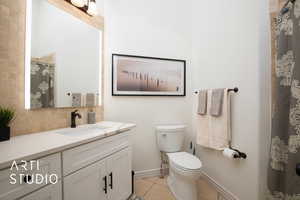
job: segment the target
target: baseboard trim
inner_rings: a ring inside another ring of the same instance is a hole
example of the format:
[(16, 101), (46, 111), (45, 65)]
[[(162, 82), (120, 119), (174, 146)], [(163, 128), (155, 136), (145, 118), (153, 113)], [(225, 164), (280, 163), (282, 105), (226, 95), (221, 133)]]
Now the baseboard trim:
[(145, 170), (141, 171), (135, 171), (135, 178), (142, 178), (151, 177), (160, 176), (160, 168), (156, 168), (158, 169)]
[(202, 172), (202, 176), (204, 180), (205, 179), (210, 185), (214, 187), (219, 194), (218, 196), (218, 200), (239, 200), (239, 198), (238, 198), (228, 190), (226, 189), (215, 181), (215, 180), (206, 174), (207, 173)]

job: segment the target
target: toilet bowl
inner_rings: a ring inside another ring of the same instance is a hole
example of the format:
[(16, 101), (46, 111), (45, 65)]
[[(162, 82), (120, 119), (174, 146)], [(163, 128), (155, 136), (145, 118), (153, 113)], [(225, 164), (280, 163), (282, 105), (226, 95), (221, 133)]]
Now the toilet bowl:
[(197, 200), (197, 181), (201, 175), (201, 170), (202, 164), (200, 160), (196, 157), (191, 154), (184, 152), (178, 152), (174, 153), (168, 153), (167, 155), (169, 159), (169, 175), (167, 179), (168, 186), (174, 195), (177, 200)]
[(169, 175), (167, 179), (168, 186), (174, 195), (177, 200), (197, 200), (197, 181), (201, 175), (201, 170), (202, 164), (200, 160), (195, 156), (189, 153), (181, 151), (183, 146), (185, 125), (180, 125), (161, 125), (156, 127), (158, 147), (159, 147), (160, 151), (167, 154), (169, 161)]

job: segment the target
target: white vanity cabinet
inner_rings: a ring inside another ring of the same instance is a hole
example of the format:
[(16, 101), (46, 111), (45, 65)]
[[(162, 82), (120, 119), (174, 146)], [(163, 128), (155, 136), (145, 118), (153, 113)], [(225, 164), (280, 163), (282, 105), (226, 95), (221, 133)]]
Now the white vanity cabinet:
[(20, 199), (21, 200), (62, 200), (62, 188), (61, 181), (57, 181), (59, 182), (57, 184), (49, 185), (39, 190)]
[[(11, 171), (9, 166), (13, 161), (7, 161), (5, 166), (0, 169), (0, 200), (96, 200), (126, 200), (130, 197), (132, 190), (132, 153), (130, 141), (130, 133), (128, 129), (120, 131), (120, 128), (105, 132), (102, 136), (100, 131), (95, 133), (93, 138), (89, 132), (86, 136), (83, 130), (83, 136), (61, 136), (54, 133), (45, 133), (38, 135), (41, 143), (41, 137), (45, 137), (43, 141), (47, 146), (49, 138), (60, 143), (62, 138), (65, 142), (60, 144), (59, 149), (55, 150), (49, 148), (49, 154), (43, 153), (44, 145), (41, 145), (41, 151), (36, 150), (28, 159), (22, 159), (22, 156), (15, 157), (11, 160), (23, 161), (27, 163), (34, 161), (39, 161), (39, 167), (24, 171)], [(8, 152), (21, 144), (24, 144), (24, 137), (15, 139), (14, 143), (2, 143), (2, 150), (6, 144)], [(45, 182), (39, 184), (36, 178), (38, 174), (47, 177), (54, 174), (57, 175)], [(26, 174), (26, 179), (22, 178), (17, 178), (16, 184), (11, 184), (11, 179), (10, 177), (13, 172), (17, 177), (21, 174)], [(29, 139), (25, 138), (28, 141), (32, 141), (30, 134)], [(29, 149), (32, 142), (28, 142)], [(131, 124), (128, 124), (129, 127), (135, 127)], [(75, 139), (77, 144), (73, 144)], [(56, 142), (55, 147), (58, 147)]]
[(63, 169), (64, 179), (64, 200), (81, 200), (85, 199), (92, 200), (126, 200), (130, 195), (132, 190), (131, 171), (132, 170), (131, 163), (132, 162), (131, 155), (132, 154), (129, 139), (129, 133), (123, 133), (118, 135), (117, 135), (76, 147), (62, 152)]
[(92, 200), (126, 200), (130, 196), (131, 192), (131, 149), (128, 147), (104, 159), (86, 167), (77, 171), (74, 173), (64, 178), (64, 200), (81, 200), (85, 199)]

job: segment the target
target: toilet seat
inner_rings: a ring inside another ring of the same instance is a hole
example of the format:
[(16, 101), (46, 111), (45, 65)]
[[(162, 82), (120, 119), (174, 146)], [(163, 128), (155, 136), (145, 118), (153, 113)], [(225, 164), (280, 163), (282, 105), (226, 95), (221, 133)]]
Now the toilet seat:
[(202, 165), (201, 161), (195, 156), (189, 153), (185, 152), (178, 152), (174, 153), (169, 153), (167, 154), (169, 158), (170, 164), (172, 165), (176, 168), (182, 171), (187, 171), (185, 172), (192, 171), (198, 171), (201, 169)]

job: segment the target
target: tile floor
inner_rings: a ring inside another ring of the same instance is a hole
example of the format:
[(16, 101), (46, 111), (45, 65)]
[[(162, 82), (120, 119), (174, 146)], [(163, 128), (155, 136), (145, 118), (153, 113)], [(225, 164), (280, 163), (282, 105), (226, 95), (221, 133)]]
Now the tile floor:
[(142, 197), (146, 200), (175, 200), (175, 199), (168, 187), (166, 181), (166, 179), (162, 179), (158, 177), (151, 177), (147, 178), (137, 179), (135, 181), (135, 194), (138, 196)]
[[(135, 180), (135, 193), (136, 195), (144, 198), (144, 200), (176, 200), (169, 189), (166, 182), (166, 179), (162, 179), (158, 177), (150, 177), (148, 178), (140, 178)], [(209, 184), (202, 180), (199, 180), (198, 184), (199, 190), (199, 200), (217, 200), (218, 198), (218, 194)]]

